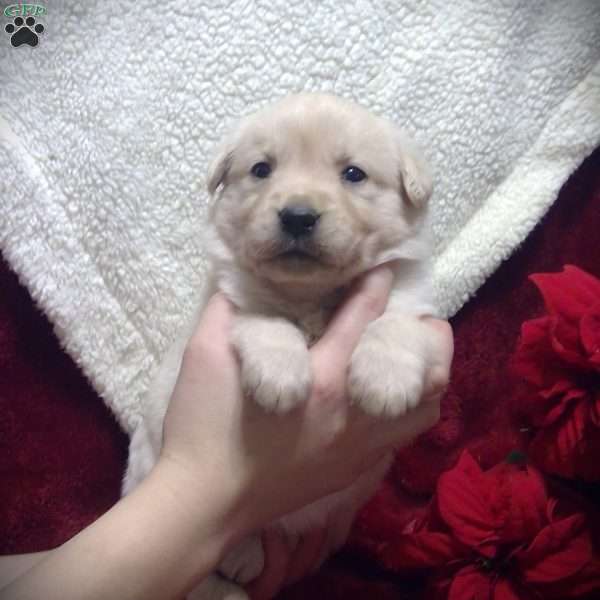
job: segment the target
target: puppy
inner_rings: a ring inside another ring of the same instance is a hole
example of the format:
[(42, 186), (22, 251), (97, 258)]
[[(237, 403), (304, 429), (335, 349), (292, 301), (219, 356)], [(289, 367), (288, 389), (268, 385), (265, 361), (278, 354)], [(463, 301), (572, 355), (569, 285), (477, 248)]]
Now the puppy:
[[(132, 437), (123, 490), (125, 495), (147, 475), (159, 456), (164, 415), (179, 371), (183, 351), (207, 298), (219, 288), (238, 307), (232, 342), (240, 358), (242, 384), (246, 394), (273, 414), (288, 411), (306, 399), (312, 386), (308, 348), (321, 334), (349, 284), (358, 276), (377, 265), (394, 260), (395, 283), (385, 313), (368, 326), (352, 357), (348, 370), (348, 398), (371, 415), (398, 417), (416, 406), (422, 394), (426, 368), (432, 359), (428, 329), (419, 318), (434, 313), (428, 261), (430, 253), (426, 222), (427, 204), (433, 185), (426, 164), (415, 144), (395, 125), (346, 100), (323, 94), (291, 95), (245, 119), (225, 138), (208, 172), (207, 185), (214, 202), (211, 209), (208, 246), (213, 266), (195, 317), (168, 352), (145, 401), (143, 420)], [(282, 519), (281, 524), (292, 537), (321, 523), (330, 511), (346, 515), (335, 532), (330, 532), (329, 552), (344, 542), (356, 510), (372, 495), (390, 463), (387, 456), (378, 467), (348, 488)], [(264, 564), (259, 534), (248, 538), (226, 558), (220, 569), (221, 576), (211, 577), (190, 594), (190, 598), (247, 598), (242, 589), (231, 582), (246, 583), (260, 574)]]

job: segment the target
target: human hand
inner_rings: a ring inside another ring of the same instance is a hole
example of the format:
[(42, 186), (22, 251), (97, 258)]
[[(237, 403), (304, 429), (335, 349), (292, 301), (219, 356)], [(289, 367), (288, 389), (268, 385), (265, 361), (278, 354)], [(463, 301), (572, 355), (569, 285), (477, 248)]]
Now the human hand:
[[(330, 554), (335, 551), (340, 540), (346, 540), (360, 505), (341, 511), (334, 511), (327, 514), (327, 519), (324, 525), (313, 528), (290, 540), (290, 535), (278, 527), (270, 527), (263, 532), (263, 548), (265, 556), (265, 566), (259, 577), (245, 588), (253, 600), (266, 600), (274, 597), (283, 588), (293, 584), (316, 571)], [(439, 351), (426, 376), (424, 396), (421, 401), (438, 403), (448, 383), (453, 352), (453, 338), (451, 326), (445, 321), (432, 318), (423, 318), (424, 322), (433, 329), (432, 334), (437, 340), (435, 346)]]
[[(223, 500), (223, 519), (241, 535), (330, 493), (348, 486), (392, 447), (405, 444), (436, 422), (439, 416), (439, 401), (423, 402), (413, 411), (397, 420), (371, 418), (346, 402), (346, 373), (349, 359), (366, 326), (384, 311), (392, 281), (390, 268), (380, 267), (365, 277), (334, 317), (325, 334), (310, 350), (314, 382), (309, 400), (288, 414), (274, 417), (251, 402), (243, 402), (237, 360), (229, 342), (229, 333), (234, 317), (232, 306), (219, 294), (212, 299), (186, 349), (181, 370), (164, 423), (164, 441), (159, 463), (167, 463), (177, 470), (192, 507), (195, 492), (209, 484)], [(446, 358), (433, 365), (428, 376), (429, 394), (435, 394), (446, 384), (449, 359), (446, 351)]]

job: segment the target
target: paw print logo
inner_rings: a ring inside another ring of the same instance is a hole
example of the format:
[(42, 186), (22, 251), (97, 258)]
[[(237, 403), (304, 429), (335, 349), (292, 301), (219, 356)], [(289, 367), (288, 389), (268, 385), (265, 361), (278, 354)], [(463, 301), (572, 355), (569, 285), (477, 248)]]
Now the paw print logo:
[(10, 40), (12, 45), (16, 47), (27, 44), (33, 47), (37, 46), (39, 39), (38, 34), (42, 34), (44, 31), (44, 26), (40, 23), (36, 24), (35, 17), (30, 16), (25, 20), (21, 17), (14, 18), (13, 23), (6, 24), (5, 29), (6, 33), (12, 34)]

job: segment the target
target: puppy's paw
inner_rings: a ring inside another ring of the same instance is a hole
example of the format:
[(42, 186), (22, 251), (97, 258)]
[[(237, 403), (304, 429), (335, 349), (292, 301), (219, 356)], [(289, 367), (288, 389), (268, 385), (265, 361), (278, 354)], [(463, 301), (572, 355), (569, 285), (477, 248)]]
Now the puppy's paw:
[(311, 389), (312, 379), (309, 353), (304, 337), (292, 324), (282, 319), (269, 319), (257, 317), (239, 317), (234, 328), (232, 339), (241, 360), (241, 377), (243, 390), (265, 409), (274, 412), (285, 413), (307, 399)]
[(417, 406), (421, 398), (424, 386), (425, 362), (422, 356), (408, 347), (410, 340), (398, 336), (399, 329), (378, 320), (369, 325), (352, 356), (349, 371), (348, 388), (351, 401), (373, 416), (399, 417)]
[(260, 536), (254, 535), (246, 538), (229, 552), (219, 566), (219, 572), (229, 580), (234, 581), (240, 584), (245, 584), (257, 578), (263, 572), (265, 561), (264, 552)]
[(307, 399), (310, 392), (312, 380), (309, 358), (307, 350), (275, 345), (269, 347), (265, 346), (254, 349), (250, 355), (242, 361), (241, 372), (243, 389), (248, 395), (252, 396), (257, 403), (267, 410), (279, 413), (285, 413)]

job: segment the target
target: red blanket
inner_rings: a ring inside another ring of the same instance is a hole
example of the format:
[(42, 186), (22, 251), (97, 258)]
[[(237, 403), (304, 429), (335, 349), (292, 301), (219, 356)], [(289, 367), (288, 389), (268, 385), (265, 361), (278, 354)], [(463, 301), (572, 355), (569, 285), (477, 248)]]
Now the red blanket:
[[(306, 598), (348, 599), (425, 598), (448, 595), (448, 581), (464, 581), (462, 596), (457, 582), (454, 586), (454, 598), (516, 598), (556, 596), (536, 589), (559, 589), (553, 574), (570, 555), (557, 555), (556, 563), (546, 563), (552, 573), (523, 566), (530, 558), (521, 547), (521, 577), (532, 581), (516, 583), (502, 570), (509, 562), (498, 563), (498, 549), (482, 550), (489, 540), (476, 540), (480, 551), (476, 564), (462, 554), (473, 547), (477, 532), (461, 537), (452, 521), (470, 499), (461, 499), (452, 510), (445, 505), (457, 475), (467, 479), (460, 492), (478, 480), (478, 494), (489, 494), (481, 506), (468, 509), (484, 511), (495, 503), (488, 489), (526, 490), (532, 498), (539, 490), (538, 481), (524, 465), (533, 436), (532, 415), (524, 416), (519, 406), (524, 381), (508, 365), (517, 347), (522, 322), (546, 313), (541, 295), (527, 276), (535, 272), (560, 272), (564, 264), (573, 264), (600, 278), (600, 150), (596, 151), (567, 182), (551, 210), (518, 251), (494, 274), (452, 321), (457, 342), (451, 385), (444, 400), (441, 423), (410, 448), (401, 452), (383, 488), (362, 512), (345, 550), (330, 560), (318, 574), (281, 594), (287, 600)], [(105, 406), (67, 355), (61, 350), (49, 324), (4, 262), (0, 266), (0, 554), (45, 550), (60, 544), (107, 510), (119, 497), (120, 481), (126, 458), (127, 440)], [(581, 477), (558, 478), (544, 474), (543, 506), (557, 499), (566, 512), (585, 516), (585, 524), (570, 520), (565, 552), (577, 544), (578, 558), (584, 550), (597, 557), (597, 526), (600, 491), (592, 476), (586, 484)], [(590, 598), (600, 598), (600, 580), (576, 590), (571, 581), (583, 581), (583, 575), (568, 573), (569, 589)], [(432, 557), (431, 533), (453, 545)], [(423, 556), (415, 555), (414, 540), (424, 540)], [(598, 331), (592, 317), (586, 321), (587, 331)], [(464, 449), (470, 450), (457, 468), (456, 462)], [(512, 451), (511, 467), (504, 461)]]

